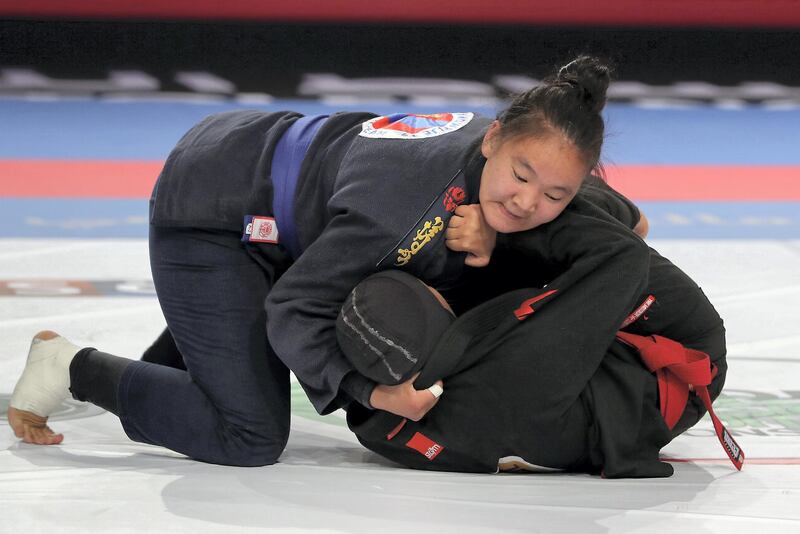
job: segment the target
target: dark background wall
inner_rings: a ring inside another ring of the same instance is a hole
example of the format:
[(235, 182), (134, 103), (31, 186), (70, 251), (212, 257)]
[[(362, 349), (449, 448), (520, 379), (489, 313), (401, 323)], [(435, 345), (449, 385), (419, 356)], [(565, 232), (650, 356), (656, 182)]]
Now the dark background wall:
[(698, 28), (565, 27), (457, 25), (319, 24), (243, 22), (52, 20), (0, 20), (0, 66), (34, 67), (56, 77), (102, 76), (110, 69), (142, 69), (164, 79), (167, 89), (173, 72), (180, 70), (206, 69), (235, 82), (241, 91), (264, 91), (283, 96), (292, 94), (303, 72), (334, 72), (346, 77), (371, 76), (451, 77), (486, 81), (496, 74), (526, 74), (539, 77), (577, 52), (593, 52), (611, 59), (618, 67), (618, 79), (660, 84), (689, 80), (730, 86), (743, 81), (762, 80), (800, 86), (800, 68), (796, 68), (800, 50), (800, 34), (796, 30), (776, 29)]
[(0, 0), (0, 68), (29, 68), (52, 78), (103, 79), (112, 70), (139, 70), (159, 79), (161, 91), (185, 91), (174, 79), (177, 72), (206, 71), (234, 83), (237, 92), (259, 92), (281, 97), (296, 95), (304, 73), (334, 73), (346, 79), (371, 77), (444, 78), (490, 82), (498, 75), (524, 75), (540, 78), (578, 53), (588, 52), (603, 56), (617, 65), (617, 79), (662, 86), (683, 81), (700, 81), (726, 87), (749, 81), (765, 81), (800, 87), (800, 70), (795, 66), (800, 55), (800, 2), (796, 0), (498, 0), (233, 0), (73, 0)]

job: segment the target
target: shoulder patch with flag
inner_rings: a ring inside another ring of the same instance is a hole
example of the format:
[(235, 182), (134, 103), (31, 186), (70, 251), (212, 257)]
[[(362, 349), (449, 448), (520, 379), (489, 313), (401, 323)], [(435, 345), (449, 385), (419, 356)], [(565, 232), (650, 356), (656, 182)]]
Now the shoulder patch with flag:
[(362, 131), (359, 135), (363, 137), (379, 139), (420, 139), (440, 136), (458, 130), (470, 122), (475, 115), (471, 113), (414, 114), (398, 113), (390, 115), (378, 117), (362, 123)]

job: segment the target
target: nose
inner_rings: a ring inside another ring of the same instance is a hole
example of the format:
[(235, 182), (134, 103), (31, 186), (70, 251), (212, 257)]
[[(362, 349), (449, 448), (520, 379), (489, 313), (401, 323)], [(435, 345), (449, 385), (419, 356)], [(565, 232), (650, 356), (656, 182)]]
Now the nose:
[(515, 204), (523, 211), (527, 213), (535, 212), (539, 201), (540, 195), (539, 188), (531, 184), (526, 184), (526, 186), (519, 189), (514, 198)]

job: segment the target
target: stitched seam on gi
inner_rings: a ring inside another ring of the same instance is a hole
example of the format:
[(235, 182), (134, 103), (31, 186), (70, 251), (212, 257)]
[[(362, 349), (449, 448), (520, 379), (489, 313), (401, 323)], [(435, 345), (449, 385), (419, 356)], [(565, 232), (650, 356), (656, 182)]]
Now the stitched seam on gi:
[[(398, 350), (411, 362), (416, 364), (418, 360), (407, 349), (381, 334), (378, 330), (367, 323), (363, 316), (359, 312), (357, 304), (357, 290), (354, 290), (352, 296), (352, 308), (355, 315), (366, 330), (376, 338), (387, 345)], [(341, 316), (346, 325), (358, 334), (364, 344), (368, 346), (370, 350), (377, 354), (390, 373), (395, 379), (399, 380), (402, 377), (392, 369), (384, 354), (368, 340), (361, 330), (360, 330), (348, 319), (346, 313)]]

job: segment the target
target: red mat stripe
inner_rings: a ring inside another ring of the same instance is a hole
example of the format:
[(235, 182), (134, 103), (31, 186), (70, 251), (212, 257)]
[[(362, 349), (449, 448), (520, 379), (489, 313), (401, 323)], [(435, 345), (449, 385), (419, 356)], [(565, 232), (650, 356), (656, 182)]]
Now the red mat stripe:
[[(634, 200), (649, 201), (690, 201), (694, 200), (745, 201), (800, 201), (800, 166), (665, 166), (621, 165), (607, 168), (608, 179), (611, 184)], [(33, 198), (45, 197), (68, 198), (147, 198), (161, 169), (162, 161), (110, 161), (0, 160), (0, 197)]]
[(148, 198), (163, 164), (163, 161), (77, 161), (35, 160), (24, 161), (12, 160), (0, 161), (0, 196), (5, 197), (30, 198), (44, 197), (83, 198)]
[(610, 184), (633, 199), (640, 200), (666, 201), (709, 200), (732, 201), (783, 201), (800, 200), (800, 166), (687, 166), (675, 165), (665, 166), (626, 165), (607, 168), (607, 177)]

